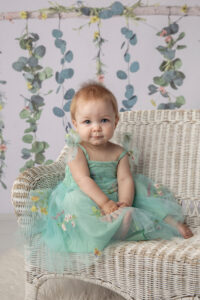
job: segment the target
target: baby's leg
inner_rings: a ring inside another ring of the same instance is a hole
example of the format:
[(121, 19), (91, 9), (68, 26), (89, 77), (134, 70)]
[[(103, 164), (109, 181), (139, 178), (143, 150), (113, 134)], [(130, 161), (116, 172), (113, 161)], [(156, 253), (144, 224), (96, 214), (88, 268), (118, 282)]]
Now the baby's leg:
[[(125, 239), (126, 236), (129, 230), (132, 220), (132, 214), (133, 208), (129, 208), (131, 209), (127, 211), (124, 216), (120, 227), (119, 228), (114, 237), (115, 238), (122, 240)], [(121, 209), (119, 209), (115, 212), (117, 212)]]
[(189, 238), (193, 236), (193, 234), (189, 227), (187, 225), (180, 222), (178, 222), (170, 216), (168, 216), (163, 220), (167, 223), (177, 228), (179, 232), (185, 239)]

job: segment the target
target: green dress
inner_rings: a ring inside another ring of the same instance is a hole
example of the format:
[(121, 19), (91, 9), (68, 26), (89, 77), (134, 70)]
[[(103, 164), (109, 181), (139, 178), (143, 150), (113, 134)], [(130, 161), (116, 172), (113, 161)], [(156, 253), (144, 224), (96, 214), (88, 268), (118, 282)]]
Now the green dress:
[[(172, 194), (164, 186), (156, 184), (149, 178), (141, 174), (133, 174), (133, 178), (135, 186), (135, 193), (132, 207), (121, 208), (118, 217), (111, 214), (109, 220), (104, 216), (95, 202), (82, 192), (73, 178), (68, 165), (66, 165), (64, 180), (57, 185), (53, 190), (33, 190), (30, 194), (31, 200), (34, 201), (35, 211), (32, 208), (32, 213), (37, 215), (30, 231), (29, 236), (40, 234), (40, 241), (49, 251), (44, 255), (51, 257), (48, 262), (49, 269), (55, 269), (51, 262), (53, 257), (52, 253), (58, 254), (71, 262), (69, 267), (73, 270), (72, 255), (78, 254), (82, 256), (82, 263), (87, 265), (93, 263), (95, 259), (103, 254), (103, 250), (109, 245), (123, 240), (134, 241), (158, 239), (170, 239), (176, 236), (180, 237), (180, 233), (173, 227), (165, 222), (164, 218), (169, 215), (182, 222), (184, 219), (180, 205), (178, 205)], [(116, 161), (90, 161), (87, 151), (80, 143), (76, 142), (72, 149), (77, 151), (76, 147), (80, 147), (83, 151), (87, 160), (91, 177), (106, 195), (112, 200), (118, 202), (117, 166), (120, 160), (129, 152), (126, 148), (121, 154)], [(127, 234), (123, 237), (119, 234), (123, 225), (123, 221), (127, 211), (131, 211), (131, 222)], [(72, 156), (76, 154), (72, 150)]]

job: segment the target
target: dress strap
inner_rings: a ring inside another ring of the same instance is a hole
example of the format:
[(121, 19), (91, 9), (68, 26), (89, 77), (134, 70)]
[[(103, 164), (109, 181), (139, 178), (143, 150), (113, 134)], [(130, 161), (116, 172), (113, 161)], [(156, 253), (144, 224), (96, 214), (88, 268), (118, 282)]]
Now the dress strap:
[(87, 160), (89, 160), (89, 156), (86, 150), (82, 145), (78, 144), (78, 145), (83, 151), (85, 155)]
[(127, 150), (124, 150), (120, 155), (117, 161), (119, 162), (121, 158), (122, 159), (128, 152)]

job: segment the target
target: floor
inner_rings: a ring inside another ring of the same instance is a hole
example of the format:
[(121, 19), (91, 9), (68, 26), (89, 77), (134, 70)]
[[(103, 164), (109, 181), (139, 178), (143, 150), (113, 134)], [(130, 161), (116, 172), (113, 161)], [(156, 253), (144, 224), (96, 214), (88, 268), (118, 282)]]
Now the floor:
[(15, 235), (17, 227), (17, 220), (15, 215), (7, 214), (0, 214), (0, 255), (1, 255), (7, 251), (8, 249), (17, 247), (16, 246), (15, 239)]

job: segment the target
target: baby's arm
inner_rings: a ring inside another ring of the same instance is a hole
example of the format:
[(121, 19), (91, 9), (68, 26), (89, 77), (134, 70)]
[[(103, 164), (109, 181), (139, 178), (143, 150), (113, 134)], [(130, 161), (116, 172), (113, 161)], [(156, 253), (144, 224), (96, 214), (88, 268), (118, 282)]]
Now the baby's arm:
[(75, 159), (67, 163), (74, 179), (82, 191), (86, 194), (102, 209), (105, 214), (108, 214), (118, 209), (118, 207), (116, 203), (108, 198), (102, 191), (92, 178), (91, 179), (90, 174), (88, 166), (87, 161), (84, 154), (80, 148), (78, 148), (78, 151), (76, 156)]
[(119, 162), (117, 171), (118, 189), (118, 205), (123, 207), (124, 206), (132, 206), (134, 195), (134, 183), (130, 169), (128, 157), (127, 153)]

